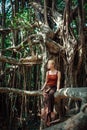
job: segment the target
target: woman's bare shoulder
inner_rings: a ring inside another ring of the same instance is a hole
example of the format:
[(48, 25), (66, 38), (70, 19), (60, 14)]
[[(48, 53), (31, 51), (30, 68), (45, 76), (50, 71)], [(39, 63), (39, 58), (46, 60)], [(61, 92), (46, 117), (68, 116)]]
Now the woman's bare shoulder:
[(48, 75), (49, 71), (50, 70), (46, 71), (46, 75)]
[(61, 74), (61, 71), (59, 70), (57, 70), (57, 74)]
[(59, 71), (58, 69), (57, 72), (61, 73), (60, 69)]

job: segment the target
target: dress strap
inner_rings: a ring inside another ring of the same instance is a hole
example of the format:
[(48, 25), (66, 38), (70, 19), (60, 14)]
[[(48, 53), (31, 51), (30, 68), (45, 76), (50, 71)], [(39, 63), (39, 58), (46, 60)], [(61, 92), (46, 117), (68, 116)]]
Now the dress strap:
[(58, 74), (58, 70), (57, 69), (56, 74)]
[(58, 70), (56, 73), (56, 76), (58, 76)]
[(49, 76), (49, 72), (48, 70), (48, 74)]

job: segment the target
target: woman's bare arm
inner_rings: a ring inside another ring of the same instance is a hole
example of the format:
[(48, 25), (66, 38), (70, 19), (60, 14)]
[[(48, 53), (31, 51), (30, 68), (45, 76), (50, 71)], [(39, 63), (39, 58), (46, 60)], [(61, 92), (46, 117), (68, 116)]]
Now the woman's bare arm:
[(45, 82), (42, 88), (40, 89), (43, 90), (44, 90), (46, 86), (47, 82), (47, 78), (48, 72), (46, 72), (46, 77)]
[(62, 72), (58, 71), (58, 75), (57, 84), (57, 92), (60, 88), (60, 84), (61, 78), (61, 73)]

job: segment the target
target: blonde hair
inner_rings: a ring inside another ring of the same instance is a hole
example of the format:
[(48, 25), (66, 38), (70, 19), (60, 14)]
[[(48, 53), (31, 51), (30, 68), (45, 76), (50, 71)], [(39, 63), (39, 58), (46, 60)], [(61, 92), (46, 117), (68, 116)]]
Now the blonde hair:
[(47, 61), (49, 62), (47, 63), (52, 63), (55, 67), (55, 60), (51, 59)]

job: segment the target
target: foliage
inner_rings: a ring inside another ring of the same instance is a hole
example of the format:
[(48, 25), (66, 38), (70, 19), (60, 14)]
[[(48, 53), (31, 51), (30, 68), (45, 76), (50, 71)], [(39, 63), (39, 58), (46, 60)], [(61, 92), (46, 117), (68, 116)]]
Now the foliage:
[(64, 0), (56, 0), (56, 5), (55, 5), (57, 10), (63, 14), (65, 6), (65, 4)]

